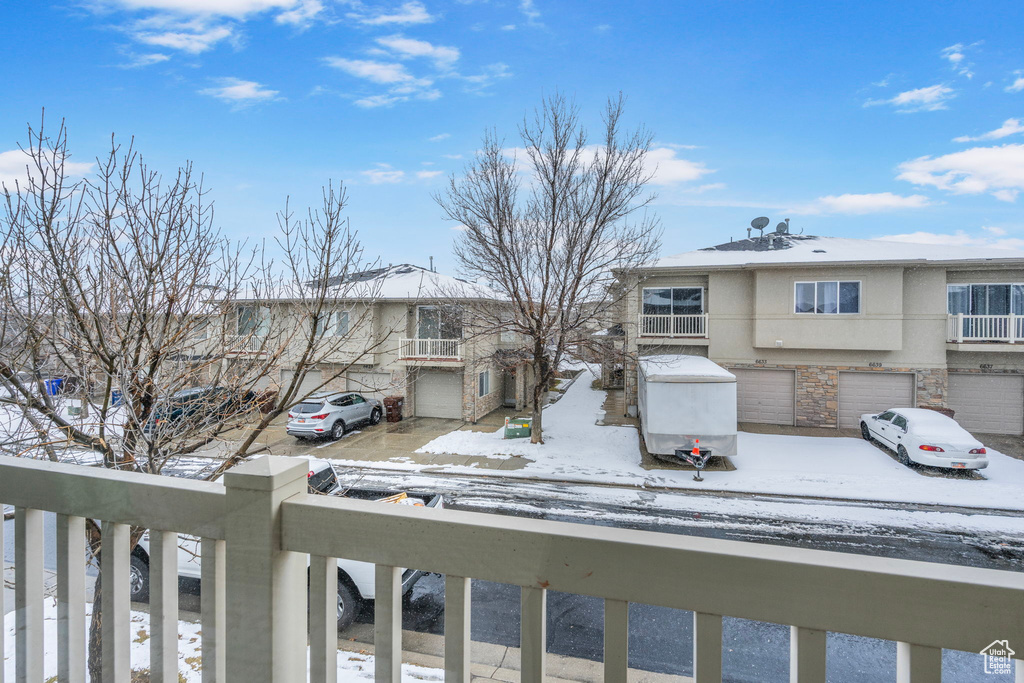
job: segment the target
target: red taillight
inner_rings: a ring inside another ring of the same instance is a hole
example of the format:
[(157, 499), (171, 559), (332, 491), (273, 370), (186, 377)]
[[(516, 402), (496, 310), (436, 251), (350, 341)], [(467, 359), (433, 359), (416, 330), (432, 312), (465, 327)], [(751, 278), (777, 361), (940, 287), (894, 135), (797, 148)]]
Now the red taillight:
[(328, 417), (328, 413), (322, 413), (324, 414), (315, 415), (310, 417), (309, 419), (316, 420), (322, 420), (327, 418)]
[(919, 445), (919, 449), (926, 451), (937, 452), (944, 452), (943, 448), (937, 446), (927, 445)]
[(988, 452), (986, 450), (983, 446), (982, 448), (978, 448), (970, 450), (969, 453), (972, 454), (980, 455), (984, 455)]
[(307, 479), (312, 477), (314, 473), (312, 472), (314, 471), (309, 471), (307, 475)]
[(291, 413), (288, 413), (288, 418), (290, 419), (294, 419), (295, 416)]

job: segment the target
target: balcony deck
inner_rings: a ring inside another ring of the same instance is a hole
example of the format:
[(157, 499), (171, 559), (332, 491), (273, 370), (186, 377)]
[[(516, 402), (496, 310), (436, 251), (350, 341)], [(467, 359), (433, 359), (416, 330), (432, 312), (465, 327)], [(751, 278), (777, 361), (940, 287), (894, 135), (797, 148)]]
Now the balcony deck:
[[(542, 683), (547, 673), (547, 594), (552, 590), (600, 598), (605, 608), (603, 679), (623, 683), (628, 680), (629, 604), (639, 603), (693, 611), (693, 679), (699, 683), (722, 681), (723, 615), (790, 626), (790, 679), (798, 683), (825, 682), (827, 631), (896, 641), (899, 683), (938, 682), (942, 674), (942, 648), (978, 652), (994, 640), (1024, 635), (1024, 577), (1021, 573), (450, 510), (417, 508), (306, 494), (307, 461), (266, 455), (227, 472), (222, 485), (2, 456), (0, 460), (0, 502), (15, 505), (16, 663), (19, 681), (43, 681), (43, 510), (57, 513), (58, 653), (65, 680), (84, 681), (85, 517), (103, 521), (103, 680), (129, 681), (129, 527), (151, 529), (151, 665), (153, 681), (177, 681), (177, 533), (202, 537), (202, 680), (289, 683), (307, 680), (307, 642), (310, 647), (309, 681), (335, 681), (337, 556), (375, 564), (375, 678), (378, 683), (401, 682), (402, 632), (401, 566), (446, 574), (445, 681), (467, 683), (471, 680), (470, 587), (473, 578), (515, 585), (521, 590), (521, 681)], [(307, 603), (307, 557), (311, 586)]]

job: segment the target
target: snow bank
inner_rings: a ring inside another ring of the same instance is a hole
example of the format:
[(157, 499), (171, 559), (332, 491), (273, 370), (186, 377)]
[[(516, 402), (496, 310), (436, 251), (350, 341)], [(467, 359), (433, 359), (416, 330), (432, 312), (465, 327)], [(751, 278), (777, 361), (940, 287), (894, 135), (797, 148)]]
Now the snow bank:
[[(597, 426), (606, 392), (590, 388), (595, 372), (589, 368), (569, 389), (561, 400), (544, 411), (544, 445), (531, 444), (525, 440), (502, 440), (502, 430), (491, 432), (454, 431), (431, 441), (417, 452), (427, 453), (529, 458), (524, 467), (513, 470), (489, 471), (470, 466), (426, 465), (400, 461), (373, 464), (396, 470), (489, 474), (509, 478), (547, 478), (568, 481), (728, 492), (975, 507), (985, 509), (1024, 510), (1024, 462), (989, 449), (989, 467), (981, 472), (985, 480), (924, 476), (916, 470), (902, 466), (884, 450), (859, 438), (811, 437), (739, 433), (738, 455), (730, 457), (737, 470), (704, 472), (704, 482), (693, 482), (691, 472), (679, 470), (646, 470), (641, 467), (638, 434), (633, 427)], [(366, 462), (335, 460), (336, 464), (355, 467), (365, 466)]]

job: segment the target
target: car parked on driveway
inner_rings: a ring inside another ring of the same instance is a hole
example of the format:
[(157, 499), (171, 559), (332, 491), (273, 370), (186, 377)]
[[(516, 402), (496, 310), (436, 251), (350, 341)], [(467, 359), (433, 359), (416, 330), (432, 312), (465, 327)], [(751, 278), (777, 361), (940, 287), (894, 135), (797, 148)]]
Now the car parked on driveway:
[(988, 466), (987, 452), (984, 446), (954, 420), (933, 410), (916, 408), (894, 408), (878, 414), (862, 414), (860, 425), (863, 438), (867, 440), (876, 440), (884, 446), (896, 452), (899, 462), (905, 465), (916, 463), (934, 467), (958, 469), (982, 469)]
[(160, 401), (157, 405), (151, 418), (144, 428), (145, 433), (150, 434), (162, 429), (169, 429), (177, 423), (184, 422), (191, 428), (201, 428), (256, 407), (256, 394), (252, 391), (233, 390), (225, 387), (215, 386), (208, 386), (181, 390)]
[(327, 436), (334, 439), (340, 439), (349, 427), (364, 423), (374, 425), (379, 423), (383, 414), (382, 403), (375, 399), (368, 399), (356, 392), (318, 393), (289, 409), (286, 433), (299, 439), (318, 438)]

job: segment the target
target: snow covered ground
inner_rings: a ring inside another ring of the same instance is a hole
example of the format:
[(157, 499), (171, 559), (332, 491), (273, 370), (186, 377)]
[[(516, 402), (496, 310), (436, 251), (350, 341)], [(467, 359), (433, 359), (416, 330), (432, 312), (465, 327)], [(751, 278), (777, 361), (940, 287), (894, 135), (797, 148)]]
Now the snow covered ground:
[[(524, 457), (529, 460), (522, 469), (490, 471), (503, 477), (548, 478), (569, 481), (815, 497), (1024, 510), (1024, 462), (989, 450), (990, 467), (982, 471), (984, 480), (924, 476), (920, 471), (902, 466), (877, 446), (856, 438), (791, 436), (739, 433), (738, 455), (731, 458), (737, 470), (706, 472), (702, 483), (693, 481), (691, 472), (671, 470), (644, 470), (641, 466), (637, 431), (631, 427), (597, 426), (606, 392), (592, 389), (593, 370), (589, 370), (568, 389), (564, 397), (545, 411), (544, 445), (531, 444), (526, 440), (503, 440), (501, 430), (494, 432), (453, 431), (430, 442), (417, 452), (488, 456), (494, 458)], [(401, 460), (374, 465), (401, 470), (486, 474), (484, 470), (469, 466), (419, 465)], [(355, 467), (365, 463), (340, 460), (338, 464)]]
[[(179, 649), (179, 679), (190, 683), (199, 683), (202, 678), (201, 647), (201, 626), (196, 623), (179, 621), (178, 627)], [(150, 639), (149, 614), (132, 610), (130, 632), (131, 636), (130, 665), (133, 670), (148, 670), (150, 665)], [(345, 683), (372, 681), (374, 677), (374, 657), (367, 654), (339, 651), (337, 657), (338, 681)], [(55, 598), (46, 598), (44, 605), (44, 635), (45, 653), (44, 676), (46, 680), (57, 680), (57, 610)], [(5, 640), (4, 665), (5, 680), (15, 681), (16, 666), (15, 645), (15, 623), (16, 613), (12, 611), (4, 617)], [(443, 681), (443, 670), (402, 664), (402, 683), (414, 683), (418, 681)], [(83, 618), (87, 620), (92, 606), (87, 604), (87, 615)]]

